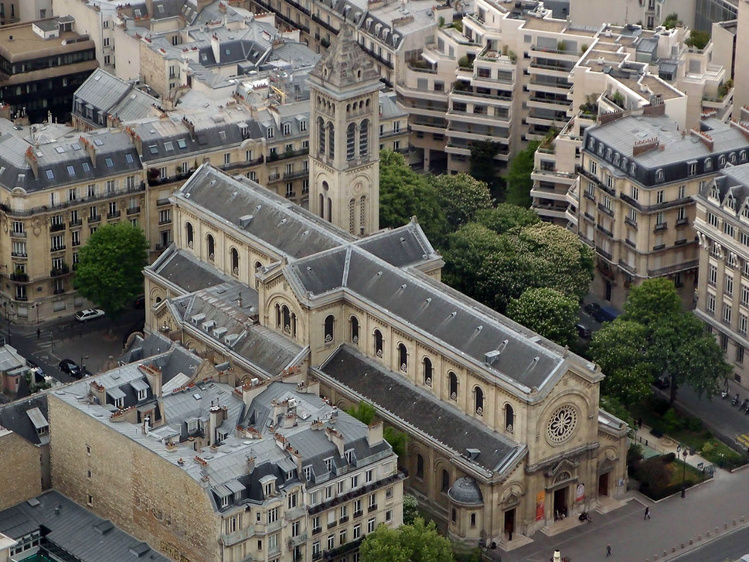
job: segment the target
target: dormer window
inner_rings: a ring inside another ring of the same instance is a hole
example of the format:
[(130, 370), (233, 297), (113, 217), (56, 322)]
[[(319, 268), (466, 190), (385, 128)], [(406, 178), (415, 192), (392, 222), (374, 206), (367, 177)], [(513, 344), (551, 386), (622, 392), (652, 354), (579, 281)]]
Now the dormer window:
[(124, 398), (120, 397), (119, 397), (114, 400), (114, 402), (115, 406), (119, 409), (123, 409), (124, 407)]
[(636, 174), (637, 168), (636, 164), (637, 163), (633, 162), (631, 164), (630, 162), (629, 172), (631, 176), (634, 176)]
[(664, 181), (664, 172), (662, 169), (658, 169), (657, 171), (656, 169), (655, 177), (656, 181), (660, 182)]
[(147, 397), (147, 390), (145, 389), (141, 389), (143, 390), (138, 390), (138, 401), (142, 401), (146, 399)]
[(721, 155), (719, 158), (719, 167), (724, 167), (726, 163), (726, 159), (725, 155)]
[(711, 190), (710, 196), (716, 200), (720, 200), (720, 193), (718, 188), (715, 184)]
[(303, 472), (305, 481), (309, 482), (312, 481), (314, 474), (313, 467), (310, 465), (303, 467)]
[(612, 152), (611, 148), (607, 148), (606, 151), (605, 156), (606, 160), (611, 161), (612, 156)]
[(726, 206), (732, 210), (735, 210), (735, 202), (732, 196), (728, 196), (730, 197), (727, 197), (725, 202)]
[(353, 449), (348, 449), (350, 450), (345, 451), (345, 458), (347, 462), (347, 463), (351, 464), (355, 462), (356, 458), (356, 457), (355, 453)]
[(740, 162), (746, 162), (747, 160), (747, 151), (743, 150), (739, 152), (739, 158)]
[(266, 132), (266, 137), (270, 139), (270, 138), (274, 138), (274, 131), (273, 129), (269, 127)]
[(617, 153), (615, 153), (613, 159), (613, 163), (615, 166), (619, 166), (620, 160), (620, 155)]
[(737, 153), (733, 152), (729, 154), (729, 161), (733, 164), (737, 163), (736, 162), (736, 154)]
[(262, 487), (263, 492), (266, 499), (272, 497), (276, 494), (276, 479), (273, 475), (269, 475), (260, 479), (260, 483)]
[(742, 208), (742, 209), (741, 213), (742, 217), (749, 219), (749, 204), (745, 204)]
[(288, 123), (284, 123), (283, 126), (283, 134), (286, 135), (290, 135), (291, 133), (291, 125)]
[(329, 458), (324, 459), (325, 467), (326, 465), (326, 471), (331, 472), (333, 468), (333, 457), (329, 457)]
[(594, 150), (595, 148), (595, 139), (591, 137), (590, 139), (589, 137), (588, 147), (590, 150)]
[(713, 163), (711, 158), (706, 158), (704, 164), (704, 169), (707, 171), (712, 170), (713, 166)]

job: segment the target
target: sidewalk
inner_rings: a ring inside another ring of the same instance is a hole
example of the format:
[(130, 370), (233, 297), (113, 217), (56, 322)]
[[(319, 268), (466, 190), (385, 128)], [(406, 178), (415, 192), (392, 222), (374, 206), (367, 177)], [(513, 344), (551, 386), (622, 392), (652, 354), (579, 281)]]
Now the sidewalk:
[[(653, 435), (649, 426), (643, 424), (641, 429), (636, 430), (635, 435), (635, 441), (643, 447), (645, 459), (658, 454), (663, 454), (674, 453), (680, 461), (684, 461), (683, 450), (678, 442), (665, 435), (659, 438)], [(687, 456), (686, 460), (687, 464), (699, 469), (706, 467), (712, 464), (700, 456), (691, 452)], [(647, 449), (650, 449), (650, 453)]]

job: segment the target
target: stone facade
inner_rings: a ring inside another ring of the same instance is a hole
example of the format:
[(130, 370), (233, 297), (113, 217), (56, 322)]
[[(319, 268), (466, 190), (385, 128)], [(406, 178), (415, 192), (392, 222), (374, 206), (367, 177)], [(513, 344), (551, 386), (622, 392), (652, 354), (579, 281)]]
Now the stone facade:
[(0, 457), (0, 511), (40, 494), (42, 490), (42, 453), (40, 449), (15, 433), (0, 427), (0, 449), (2, 453)]

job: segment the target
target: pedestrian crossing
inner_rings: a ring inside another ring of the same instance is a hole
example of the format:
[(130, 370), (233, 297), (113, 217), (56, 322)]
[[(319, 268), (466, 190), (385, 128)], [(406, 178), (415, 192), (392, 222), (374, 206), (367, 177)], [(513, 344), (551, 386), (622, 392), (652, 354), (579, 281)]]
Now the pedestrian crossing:
[(745, 447), (749, 448), (749, 433), (747, 433), (743, 434), (737, 435), (736, 440), (737, 442)]

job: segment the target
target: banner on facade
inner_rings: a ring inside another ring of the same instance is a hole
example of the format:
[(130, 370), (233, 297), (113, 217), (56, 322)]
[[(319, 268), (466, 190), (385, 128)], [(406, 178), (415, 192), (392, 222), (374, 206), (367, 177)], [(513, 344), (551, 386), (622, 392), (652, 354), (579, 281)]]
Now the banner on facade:
[(582, 483), (577, 486), (576, 493), (576, 501), (579, 502), (584, 501), (585, 497), (585, 487)]
[(545, 503), (545, 491), (541, 490), (543, 491), (538, 492), (536, 498), (536, 521), (544, 519)]

